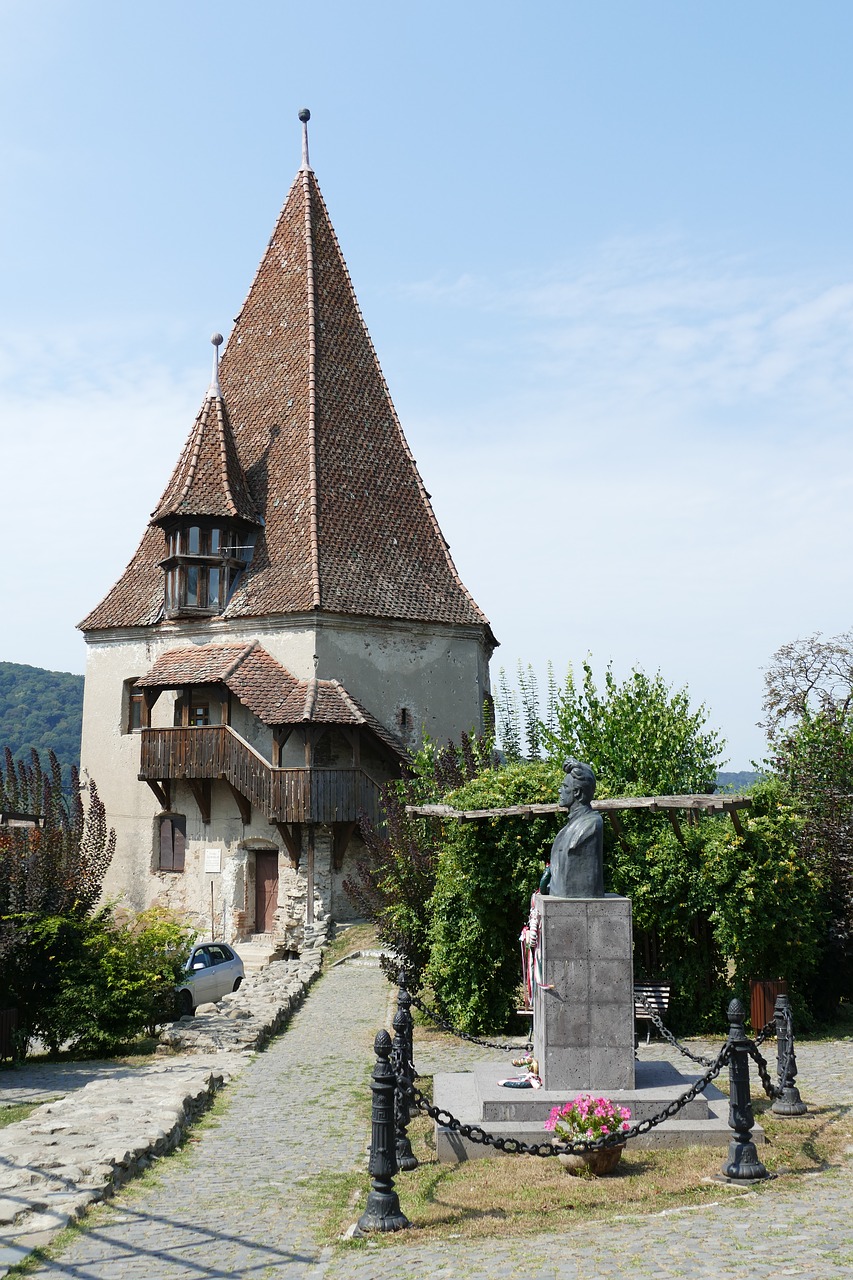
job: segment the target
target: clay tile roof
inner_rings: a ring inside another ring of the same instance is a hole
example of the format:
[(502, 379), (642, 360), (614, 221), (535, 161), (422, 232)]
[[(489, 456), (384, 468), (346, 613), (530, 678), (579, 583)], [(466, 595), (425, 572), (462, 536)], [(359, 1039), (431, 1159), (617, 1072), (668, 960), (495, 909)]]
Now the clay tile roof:
[(258, 517), (239, 459), (225, 404), (221, 396), (208, 393), (166, 490), (152, 516), (152, 523), (161, 523), (174, 516), (212, 516), (242, 520), (258, 524)]
[(206, 644), (168, 650), (159, 656), (148, 674), (136, 682), (138, 686), (167, 688), (185, 684), (212, 683), (224, 681), (253, 648), (254, 644), (233, 645), (217, 644)]
[(246, 645), (205, 644), (169, 650), (158, 657), (149, 673), (136, 682), (138, 686), (168, 688), (194, 684), (225, 683), (238, 699), (264, 723), (271, 726), (313, 723), (364, 725), (398, 756), (407, 760), (408, 751), (401, 739), (383, 725), (335, 680), (298, 680), (256, 641)]
[(259, 645), (255, 645), (226, 680), (227, 685), (243, 704), (267, 725), (276, 725), (287, 722), (282, 719), (283, 709), (293, 691), (299, 684), (296, 678)]
[[(257, 538), (253, 557), (226, 609), (226, 616), (266, 616), (318, 610), (355, 615), (479, 626), (493, 642), (487, 619), (460, 580), (399, 423), (315, 177), (307, 168), (297, 175), (221, 360), (221, 385), (233, 432), (233, 446), (247, 485), (242, 496), (227, 441), (232, 440), (223, 408), (221, 422), (206, 403), (156, 514), (157, 520), (203, 502), (227, 504), (226, 489), (246, 519), (250, 501), (265, 525)], [(81, 625), (86, 630), (150, 625), (161, 616), (163, 538), (157, 529), (149, 529), (123, 577)]]

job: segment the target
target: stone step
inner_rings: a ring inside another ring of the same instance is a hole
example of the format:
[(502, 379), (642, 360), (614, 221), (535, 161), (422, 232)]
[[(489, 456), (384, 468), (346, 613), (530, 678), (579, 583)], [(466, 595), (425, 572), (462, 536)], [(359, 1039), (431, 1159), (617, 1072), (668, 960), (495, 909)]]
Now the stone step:
[(258, 972), (266, 967), (274, 960), (279, 958), (282, 948), (274, 943), (259, 942), (254, 938), (245, 943), (233, 944), (233, 949), (239, 956), (243, 962), (246, 973)]
[[(553, 1108), (569, 1100), (583, 1090), (555, 1091), (543, 1089), (518, 1090), (501, 1086), (497, 1081), (520, 1074), (518, 1070), (493, 1062), (476, 1063), (473, 1070), (480, 1106), (480, 1114), (484, 1123), (495, 1121), (526, 1121), (543, 1124)], [(636, 1062), (635, 1067), (635, 1088), (631, 1090), (605, 1090), (606, 1095), (615, 1105), (630, 1108), (632, 1121), (650, 1118), (680, 1096), (697, 1077), (685, 1077), (669, 1062)], [(682, 1119), (708, 1119), (708, 1096), (699, 1094), (679, 1114)], [(710, 1085), (717, 1097), (720, 1092)]]
[[(496, 1137), (512, 1137), (531, 1144), (549, 1141), (549, 1134), (542, 1126), (551, 1106), (570, 1099), (547, 1095), (544, 1090), (510, 1090), (496, 1085), (497, 1080), (518, 1073), (505, 1062), (477, 1063), (472, 1072), (437, 1073), (434, 1078), (434, 1105), (449, 1112), (464, 1124), (478, 1125)], [(633, 1149), (685, 1147), (695, 1145), (724, 1147), (733, 1134), (728, 1125), (728, 1099), (712, 1084), (675, 1118), (666, 1120), (646, 1133), (629, 1140)], [(687, 1090), (699, 1076), (681, 1074), (669, 1063), (637, 1063), (638, 1081), (668, 1078), (671, 1083), (621, 1092), (608, 1091), (607, 1096), (631, 1108), (632, 1120), (648, 1118), (662, 1110), (667, 1103)], [(436, 1123), (436, 1151), (440, 1161), (449, 1163), (500, 1155), (494, 1147), (475, 1143)], [(488, 1098), (498, 1089), (512, 1098), (502, 1105), (507, 1109), (516, 1108), (516, 1119), (487, 1119), (483, 1114), (482, 1086)], [(757, 1146), (765, 1141), (764, 1130), (757, 1124), (753, 1130), (753, 1139)], [(670, 1071), (677, 1077), (679, 1083), (672, 1085)]]

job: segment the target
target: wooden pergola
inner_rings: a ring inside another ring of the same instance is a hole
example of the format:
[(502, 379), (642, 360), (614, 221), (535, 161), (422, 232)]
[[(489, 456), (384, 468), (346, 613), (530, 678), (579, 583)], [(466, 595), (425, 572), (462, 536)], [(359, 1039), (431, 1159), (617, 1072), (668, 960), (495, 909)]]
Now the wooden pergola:
[[(619, 815), (620, 811), (643, 810), (650, 812), (665, 812), (680, 843), (684, 844), (683, 832), (677, 815), (679, 810), (686, 812), (688, 822), (693, 822), (700, 813), (723, 813), (729, 815), (737, 835), (742, 838), (745, 833), (736, 811), (751, 807), (752, 798), (740, 796), (695, 794), (647, 797), (622, 797), (593, 800), (590, 807), (606, 815), (619, 842), (625, 847)], [(510, 817), (533, 817), (569, 812), (566, 808), (558, 804), (534, 804), (513, 806), (506, 808), (461, 810), (442, 804), (406, 805), (406, 812), (413, 816), (474, 821)]]

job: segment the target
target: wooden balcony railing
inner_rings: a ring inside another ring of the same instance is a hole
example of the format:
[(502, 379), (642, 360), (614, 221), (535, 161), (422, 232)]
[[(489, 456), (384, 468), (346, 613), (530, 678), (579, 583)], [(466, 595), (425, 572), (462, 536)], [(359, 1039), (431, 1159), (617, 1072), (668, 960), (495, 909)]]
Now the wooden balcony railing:
[(374, 822), (378, 819), (379, 786), (362, 768), (275, 768), (228, 725), (184, 728), (142, 729), (139, 780), (158, 782), (170, 780), (226, 780), (272, 822), (305, 823), (353, 822), (364, 813)]

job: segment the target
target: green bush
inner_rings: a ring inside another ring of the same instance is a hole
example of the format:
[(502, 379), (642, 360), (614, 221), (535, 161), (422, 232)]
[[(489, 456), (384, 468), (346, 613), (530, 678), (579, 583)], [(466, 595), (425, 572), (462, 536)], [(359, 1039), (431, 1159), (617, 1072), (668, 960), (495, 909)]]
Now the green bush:
[(128, 919), (105, 918), (105, 928), (92, 931), (85, 944), (89, 963), (83, 975), (72, 974), (64, 989), (68, 1003), (82, 1002), (87, 1006), (89, 1018), (75, 1039), (74, 1048), (83, 1051), (111, 1050), (134, 1039), (144, 1032), (153, 1035), (158, 1025), (176, 1017), (175, 986), (180, 980), (196, 934), (169, 911), (155, 907)]
[(157, 1025), (175, 1016), (175, 986), (180, 978), (195, 934), (170, 913), (156, 907), (133, 918), (116, 919), (109, 907), (90, 915), (47, 916), (19, 915), (15, 922), (20, 942), (8, 955), (2, 981), (2, 998), (18, 1009), (20, 1052), (25, 1055), (30, 1039), (39, 1037), (53, 1054), (65, 1045), (75, 1052), (108, 1052), (156, 1029)]
[[(434, 892), (429, 905), (431, 948), (427, 977), (441, 1006), (457, 1027), (475, 1034), (504, 1027), (515, 1007), (521, 975), (518, 936), (528, 916), (531, 896), (538, 886), (550, 848), (561, 821), (557, 814), (538, 817), (505, 818), (470, 822), (448, 821), (443, 828)], [(563, 774), (553, 763), (513, 763), (502, 769), (485, 771), (444, 800), (456, 808), (503, 808), (521, 804), (553, 803)]]

